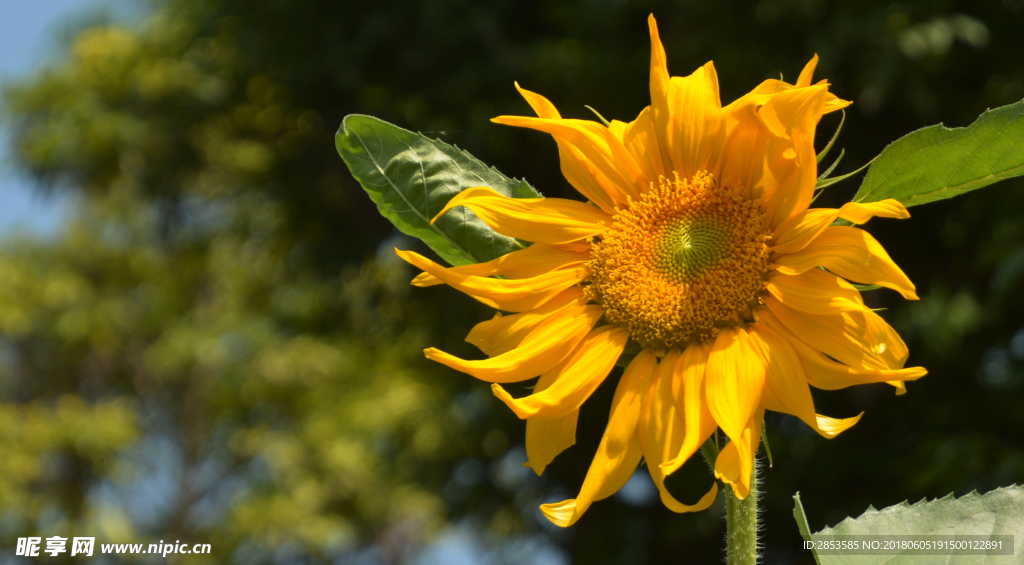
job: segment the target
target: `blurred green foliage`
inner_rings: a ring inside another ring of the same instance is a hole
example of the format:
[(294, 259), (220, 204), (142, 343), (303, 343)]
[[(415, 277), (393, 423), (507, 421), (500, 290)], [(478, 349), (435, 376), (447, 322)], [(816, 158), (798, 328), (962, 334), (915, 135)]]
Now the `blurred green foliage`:
[[(648, 103), (646, 15), (657, 15), (674, 75), (714, 59), (727, 102), (779, 72), (792, 78), (815, 51), (836, 93), (855, 102), (839, 143), (847, 152), (839, 173), (855, 169), (903, 133), (937, 122), (963, 127), (985, 110), (1024, 98), (1024, 61), (1019, 56), (1023, 2), (763, 0), (759, 2), (616, 0), (369, 2), (153, 0), (142, 23), (90, 22), (73, 32), (61, 59), (5, 89), (4, 107), (18, 164), (49, 190), (73, 194), (77, 204), (61, 236), (49, 240), (9, 239), (0, 254), (0, 553), (22, 535), (95, 535), (100, 543), (177, 539), (214, 544), (209, 563), (331, 562), (354, 563), (458, 562), (452, 556), (416, 556), (448, 523), (470, 528), (493, 563), (560, 562), (556, 543), (577, 563), (716, 562), (722, 554), (720, 510), (677, 517), (636, 491), (596, 505), (572, 531), (551, 530), (535, 510), (540, 502), (559, 500), (578, 488), (601, 433), (613, 382), (582, 413), (577, 442), (538, 479), (520, 469), (523, 426), (480, 384), (421, 358), (427, 344), (467, 357), (474, 354), (461, 337), (490, 311), (444, 288), (411, 289), (409, 272), (389, 250), (415, 244), (392, 231), (334, 153), (333, 132), (346, 113), (370, 114), (462, 146), (510, 176), (524, 177), (548, 196), (570, 196), (550, 138), (488, 123), (493, 115), (529, 113), (511, 81), (548, 96), (567, 117), (590, 118), (587, 103), (609, 118), (631, 119)], [(882, 385), (816, 395), (821, 412), (839, 417), (867, 411), (861, 424), (834, 441), (824, 441), (790, 418), (768, 418), (775, 467), (765, 470), (766, 563), (809, 563), (797, 549), (790, 496), (801, 490), (813, 531), (874, 506), (1024, 482), (1024, 186), (1013, 181), (954, 200), (913, 209), (914, 219), (868, 225), (920, 288), (921, 303), (906, 303), (884, 290), (868, 293), (909, 342), (912, 363), (932, 370), (898, 399)], [(669, 483), (685, 497), (707, 486), (707, 472), (698, 460)], [(826, 189), (823, 206), (847, 201), (857, 188), (853, 180)]]

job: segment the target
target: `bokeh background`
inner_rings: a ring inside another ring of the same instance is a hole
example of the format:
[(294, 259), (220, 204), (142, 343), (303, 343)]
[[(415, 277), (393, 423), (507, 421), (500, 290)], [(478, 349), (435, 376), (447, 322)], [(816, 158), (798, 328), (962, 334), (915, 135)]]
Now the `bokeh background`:
[[(0, 235), (0, 563), (16, 563), (15, 540), (26, 535), (97, 536), (97, 544), (178, 540), (213, 544), (212, 557), (177, 557), (185, 563), (498, 564), (718, 563), (725, 542), (721, 503), (703, 513), (677, 516), (662, 507), (642, 467), (620, 494), (591, 508), (577, 526), (564, 531), (546, 523), (536, 506), (575, 495), (603, 430), (615, 375), (582, 410), (577, 442), (538, 478), (522, 465), (524, 426), (480, 382), (425, 360), (420, 351), (429, 344), (466, 357), (475, 354), (462, 336), (492, 311), (444, 287), (413, 289), (410, 269), (392, 255), (393, 245), (417, 247), (382, 219), (334, 151), (333, 135), (345, 114), (368, 113), (459, 145), (511, 176), (524, 177), (548, 196), (571, 196), (550, 137), (489, 123), (498, 114), (530, 114), (511, 83), (545, 94), (569, 117), (590, 118), (587, 103), (610, 119), (630, 120), (649, 102), (647, 14), (658, 17), (672, 73), (680, 76), (713, 58), (726, 102), (779, 73), (792, 80), (815, 52), (837, 95), (854, 101), (837, 147), (847, 150), (839, 173), (853, 171), (902, 134), (937, 122), (964, 127), (986, 109), (1024, 99), (1024, 0), (955, 1), (693, 0), (424, 1), (198, 0), (9, 2), (0, 11), (52, 11), (43, 44), (12, 19), (0, 41), (5, 57), (2, 116), (7, 142)], [(931, 370), (901, 398), (883, 384), (815, 395), (821, 412), (841, 418), (865, 411), (863, 422), (833, 441), (822, 439), (794, 419), (771, 414), (766, 422), (775, 464), (763, 472), (765, 564), (812, 563), (798, 547), (791, 495), (800, 490), (814, 530), (874, 507), (1024, 483), (1024, 185), (1018, 180), (913, 210), (910, 221), (875, 220), (869, 226), (920, 289), (921, 301), (909, 304), (885, 289), (867, 295), (909, 343), (911, 363)], [(679, 496), (693, 500), (710, 485), (709, 471), (696, 459), (668, 483)], [(820, 203), (833, 206), (851, 198), (858, 179), (828, 188)], [(823, 146), (840, 120), (829, 115), (819, 131)]]

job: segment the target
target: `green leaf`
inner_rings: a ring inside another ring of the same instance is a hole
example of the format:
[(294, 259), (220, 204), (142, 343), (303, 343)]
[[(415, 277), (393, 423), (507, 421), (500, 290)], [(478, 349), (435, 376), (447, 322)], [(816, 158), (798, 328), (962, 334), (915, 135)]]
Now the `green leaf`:
[(974, 492), (958, 499), (951, 495), (935, 501), (922, 501), (912, 505), (904, 503), (878, 511), (871, 507), (857, 519), (848, 518), (833, 528), (826, 528), (812, 535), (813, 540), (823, 536), (848, 535), (978, 535), (982, 536), (1015, 535), (1016, 555), (837, 555), (819, 555), (821, 565), (926, 565), (941, 563), (951, 565), (974, 563), (999, 564), (1019, 563), (1020, 542), (1024, 537), (1024, 490), (1018, 485), (995, 490), (983, 495)]
[(404, 233), (421, 239), (447, 261), (453, 265), (485, 262), (515, 250), (524, 248), (526, 244), (495, 232), (467, 208), (458, 206), (431, 225), (431, 220), (455, 194), (472, 187), (487, 186), (506, 196), (517, 198), (536, 198), (540, 194), (524, 180), (510, 179), (459, 148), (398, 127), (373, 117), (362, 115), (349, 115), (344, 120), (336, 136), (336, 147), (343, 160), (377, 206), (380, 213)]
[(875, 160), (853, 200), (857, 202), (872, 202), (894, 197), (908, 207), (949, 198), (983, 187), (1001, 180), (1024, 174), (1024, 101), (984, 112), (970, 127), (950, 129), (940, 125), (925, 128), (907, 135), (887, 147)]

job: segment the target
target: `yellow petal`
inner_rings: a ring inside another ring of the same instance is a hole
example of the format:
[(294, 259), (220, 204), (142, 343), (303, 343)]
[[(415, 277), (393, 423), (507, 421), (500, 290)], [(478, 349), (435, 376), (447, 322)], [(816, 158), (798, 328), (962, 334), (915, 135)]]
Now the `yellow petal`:
[[(792, 144), (790, 140), (778, 138), (765, 126), (758, 114), (759, 105), (751, 95), (747, 96), (723, 109), (724, 122), (726, 133), (726, 144), (719, 164), (714, 173), (723, 185), (738, 187), (746, 198), (760, 199), (768, 187), (778, 182), (768, 165), (769, 155), (780, 154)], [(766, 100), (771, 96), (762, 96)], [(779, 164), (774, 161), (777, 170)]]
[(556, 244), (570, 242), (603, 233), (606, 228), (603, 222), (609, 222), (612, 217), (595, 206), (577, 201), (554, 198), (509, 198), (487, 187), (475, 187), (464, 190), (450, 200), (433, 221), (454, 207), (464, 206), (470, 209), (494, 230), (504, 235), (538, 243)]
[(526, 419), (526, 430), (525, 439), (528, 462), (522, 465), (533, 470), (539, 477), (557, 455), (575, 444), (575, 437), (579, 413), (578, 409), (561, 417), (550, 419), (530, 418)]
[(628, 124), (612, 121), (609, 128), (616, 136), (631, 155), (643, 173), (646, 180), (653, 183), (657, 183), (660, 177), (670, 177), (671, 173), (662, 160), (657, 133), (650, 105), (639, 114), (635, 121)]
[(798, 275), (787, 275), (772, 273), (766, 283), (767, 290), (782, 303), (802, 312), (822, 315), (837, 314), (848, 311), (861, 311), (866, 308), (859, 292), (850, 284), (835, 275), (820, 269), (812, 269)]
[(666, 169), (675, 167), (672, 153), (672, 148), (665, 144), (665, 138), (668, 128), (669, 113), (668, 102), (668, 95), (670, 83), (670, 76), (667, 69), (667, 57), (659, 35), (655, 18), (652, 13), (648, 19), (651, 42), (651, 54), (649, 88), (652, 102), (651, 109), (651, 117), (658, 140), (657, 149), (661, 161)]
[(862, 412), (854, 417), (839, 419), (829, 417), (818, 414), (816, 416), (817, 425), (816, 430), (824, 437), (831, 438), (836, 436), (856, 424), (864, 416)]
[[(724, 139), (717, 75), (713, 63), (709, 62), (687, 77), (673, 77), (670, 82), (668, 101), (669, 115), (667, 136), (665, 141), (673, 156), (673, 169), (684, 178), (692, 178), (697, 172), (713, 169), (721, 153)], [(658, 120), (656, 112), (655, 118), (656, 124)]]
[(671, 474), (680, 468), (701, 446), (718, 426), (708, 408), (706, 400), (704, 381), (709, 352), (709, 348), (701, 343), (690, 346), (683, 352), (671, 381), (675, 408), (682, 417), (684, 434), (679, 451), (673, 454), (673, 458), (659, 465), (665, 474)]
[(774, 257), (774, 266), (782, 274), (799, 274), (820, 266), (848, 280), (866, 284), (875, 284), (896, 290), (909, 300), (917, 300), (916, 289), (912, 282), (892, 260), (881, 245), (869, 234), (861, 229), (845, 226), (829, 226), (804, 249), (798, 252)]
[[(530, 418), (526, 419), (526, 432), (525, 441), (528, 460), (524, 467), (532, 468), (539, 477), (546, 467), (558, 454), (575, 444), (575, 435), (579, 412), (578, 408), (561, 417), (550, 419)], [(547, 389), (555, 380), (557, 374), (553, 372), (546, 372), (538, 381), (533, 390), (537, 392)]]
[(440, 279), (450, 286), (466, 294), (487, 305), (500, 310), (518, 312), (534, 309), (544, 304), (568, 288), (575, 285), (588, 275), (584, 267), (557, 270), (527, 279), (499, 279), (464, 275), (445, 268), (414, 252), (395, 249), (396, 253), (404, 260)]
[(742, 328), (731, 328), (722, 331), (716, 338), (711, 350), (705, 375), (705, 383), (707, 400), (710, 411), (719, 426), (733, 441), (739, 441), (742, 433), (759, 407), (766, 377), (765, 367), (760, 355), (751, 342), (747, 331)]
[[(769, 327), (762, 324), (755, 324), (751, 328), (750, 335), (759, 346), (767, 369), (767, 380), (762, 405), (765, 409), (790, 414), (799, 418), (824, 437), (831, 438), (855, 424), (863, 413), (855, 417), (839, 420), (817, 415), (806, 377), (798, 357), (786, 339)], [(819, 425), (819, 417), (824, 425)]]
[[(529, 278), (562, 268), (579, 265), (588, 259), (587, 255), (544, 244), (535, 244), (524, 249), (511, 252), (488, 262), (451, 267), (450, 271), (465, 275), (486, 277), (496, 275), (514, 279)], [(442, 280), (429, 273), (422, 273), (412, 280), (413, 286), (426, 287), (443, 284)]]
[(762, 197), (765, 203), (766, 222), (774, 229), (794, 215), (804, 212), (810, 205), (817, 179), (817, 160), (814, 148), (814, 132), (823, 111), (828, 87), (816, 85), (808, 88), (794, 89), (777, 94), (765, 103), (758, 113), (765, 125), (778, 137), (791, 140), (792, 146), (768, 158), (768, 165), (778, 183), (766, 187)]
[[(625, 204), (625, 195), (597, 170), (581, 152), (569, 143), (555, 138), (558, 147), (562, 172), (567, 181), (585, 197), (596, 204), (605, 212), (612, 213), (617, 204)], [(522, 89), (517, 82), (516, 87), (540, 118), (551, 119), (561, 119), (560, 114), (551, 102), (541, 95)]]
[(674, 349), (665, 356), (654, 373), (644, 395), (637, 424), (637, 432), (642, 452), (652, 478), (659, 491), (662, 502), (671, 510), (678, 513), (704, 510), (713, 502), (717, 492), (717, 485), (713, 484), (711, 489), (694, 506), (681, 503), (672, 496), (664, 485), (665, 473), (661, 465), (679, 453), (686, 436), (684, 423), (676, 409), (672, 388), (672, 382), (679, 368), (680, 354)]
[[(789, 92), (788, 96), (803, 96), (797, 90), (828, 88), (827, 81), (821, 81), (816, 85), (804, 84), (809, 80), (817, 61), (816, 56), (804, 69), (796, 86), (774, 79), (764, 81), (750, 92), (722, 109), (726, 134), (726, 146), (722, 153), (720, 162), (713, 172), (723, 185), (741, 187), (749, 198), (761, 198), (776, 191), (778, 185), (793, 185), (799, 181), (809, 185), (809, 174), (799, 175), (797, 163), (806, 163), (805, 170), (810, 168), (809, 153), (813, 151), (813, 128), (808, 129), (795, 140), (787, 134), (777, 135), (766, 125), (765, 118), (777, 124), (778, 112), (770, 110), (761, 115), (762, 108), (776, 95)], [(822, 113), (838, 110), (850, 104), (825, 91)], [(802, 149), (803, 159), (797, 160), (796, 140), (806, 149)], [(777, 131), (784, 132), (786, 127), (775, 127)]]
[(797, 214), (778, 228), (774, 236), (773, 251), (779, 254), (794, 253), (804, 248), (831, 224), (841, 217), (855, 224), (861, 224), (876, 216), (881, 217), (905, 219), (910, 217), (909, 213), (901, 203), (894, 199), (887, 199), (879, 202), (864, 203), (848, 202), (838, 209), (810, 209), (801, 214)]
[(575, 150), (576, 154), (584, 160), (582, 164), (607, 195), (615, 195), (624, 201), (623, 195), (638, 198), (641, 191), (645, 189), (650, 181), (644, 178), (642, 171), (616, 136), (606, 127), (599, 123), (585, 120), (565, 119), (552, 119), (512, 116), (499, 116), (491, 120), (496, 123), (533, 129), (551, 134), (558, 142), (563, 143)]
[(739, 499), (745, 498), (749, 492), (749, 488), (754, 456), (758, 443), (763, 412), (760, 408), (766, 377), (766, 368), (759, 352), (744, 328), (733, 328), (720, 332), (712, 346), (705, 378), (707, 401), (711, 412), (718, 424), (732, 441), (720, 452), (715, 468), (716, 476), (731, 485)]
[(802, 313), (783, 304), (772, 296), (766, 296), (765, 303), (771, 312), (789, 331), (814, 348), (847, 365), (858, 368), (883, 369), (901, 369), (905, 363), (908, 353), (905, 343), (889, 325), (872, 311), (848, 312), (827, 316)]
[(425, 349), (425, 354), (427, 358), (487, 382), (498, 383), (518, 382), (535, 377), (550, 369), (566, 358), (591, 329), (604, 313), (603, 307), (594, 305), (562, 310), (553, 315), (532, 330), (515, 349), (488, 359), (475, 361), (461, 359), (434, 348)]
[(606, 498), (617, 491), (628, 481), (641, 459), (641, 450), (637, 434), (637, 424), (642, 398), (657, 362), (654, 354), (649, 350), (643, 350), (629, 365), (617, 387), (606, 429), (577, 498), (553, 504), (542, 505), (541, 510), (556, 525), (567, 527), (576, 522), (594, 501)]
[(565, 308), (584, 305), (588, 300), (580, 287), (570, 287), (536, 310), (510, 315), (502, 315), (499, 311), (493, 319), (476, 324), (466, 337), (466, 341), (476, 346), (488, 356), (493, 357), (514, 349), (538, 325), (547, 319), (554, 313)]
[(855, 385), (894, 381), (916, 380), (928, 373), (923, 367), (896, 369), (855, 368), (833, 361), (788, 330), (767, 308), (755, 309), (755, 317), (758, 323), (767, 325), (784, 337), (793, 348), (800, 361), (809, 385), (826, 390), (835, 390)]
[(713, 170), (721, 153), (725, 139), (717, 76), (713, 63), (709, 62), (687, 77), (670, 77), (667, 70), (667, 60), (658, 32), (656, 22), (652, 15), (649, 19), (652, 48), (650, 83), (652, 116), (663, 163), (682, 178), (690, 178), (699, 171)]
[(816, 53), (809, 62), (805, 66), (801, 72), (795, 85), (794, 86), (799, 88), (806, 87), (810, 87), (814, 72), (818, 63), (819, 59)]
[[(794, 87), (799, 88), (810, 87), (814, 72), (818, 63), (818, 56), (816, 53), (811, 60), (806, 65), (802, 71)], [(829, 92), (825, 102), (824, 113), (836, 111), (851, 105), (851, 102), (839, 99), (832, 93)], [(819, 81), (819, 85), (828, 85), (827, 81)]]
[(743, 500), (749, 495), (751, 475), (753, 471), (754, 458), (759, 444), (764, 415), (764, 409), (759, 409), (749, 420), (738, 437), (729, 443), (720, 451), (715, 464), (715, 476), (730, 485), (738, 499)]
[(598, 328), (590, 332), (576, 349), (573, 355), (552, 369), (557, 375), (555, 382), (546, 389), (518, 399), (514, 398), (498, 384), (492, 385), (492, 392), (504, 402), (522, 419), (536, 416), (542, 418), (557, 418), (579, 408), (608, 375), (623, 350), (629, 335), (628, 330), (609, 325)]

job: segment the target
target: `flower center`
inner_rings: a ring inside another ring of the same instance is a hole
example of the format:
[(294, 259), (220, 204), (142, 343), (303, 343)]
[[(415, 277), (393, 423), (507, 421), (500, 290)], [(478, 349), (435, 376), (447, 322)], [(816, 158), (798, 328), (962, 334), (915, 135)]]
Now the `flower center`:
[(594, 240), (588, 265), (587, 294), (606, 308), (605, 316), (612, 322), (626, 325), (634, 338), (643, 346), (664, 349), (696, 341), (707, 341), (721, 329), (749, 321), (751, 308), (757, 304), (769, 265), (768, 234), (759, 203), (744, 197), (736, 190), (718, 186), (709, 173), (699, 173), (691, 179), (660, 179), (659, 185), (615, 213), (612, 226), (599, 240)]
[(720, 224), (692, 213), (670, 221), (666, 226), (661, 236), (654, 256), (660, 270), (678, 282), (685, 281), (714, 266), (728, 251), (728, 230)]

